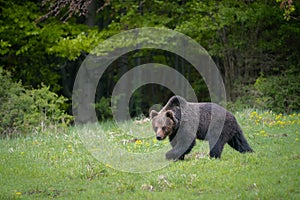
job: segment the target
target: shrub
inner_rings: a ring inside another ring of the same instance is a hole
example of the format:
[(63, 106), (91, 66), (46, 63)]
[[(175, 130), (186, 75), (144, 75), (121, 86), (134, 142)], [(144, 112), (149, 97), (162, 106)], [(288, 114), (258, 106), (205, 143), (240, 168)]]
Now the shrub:
[(101, 97), (100, 101), (99, 101), (94, 105), (96, 110), (98, 119), (101, 120), (111, 119), (113, 116), (111, 109), (111, 98), (109, 98)]
[(300, 74), (299, 70), (291, 67), (291, 69), (286, 71), (279, 75), (266, 76), (262, 74), (257, 78), (254, 84), (245, 85), (241, 85), (235, 88), (239, 96), (236, 101), (232, 102), (228, 102), (227, 108), (232, 111), (237, 111), (249, 107), (258, 109), (263, 110), (271, 110), (277, 113), (285, 113), (300, 112), (300, 84), (299, 80)]
[(241, 85), (236, 84), (235, 86), (235, 90), (238, 97), (235, 98), (238, 98), (234, 101), (231, 101), (227, 102), (226, 107), (229, 110), (233, 112), (236, 112), (242, 110), (246, 108), (257, 108), (256, 104), (255, 106), (255, 101), (257, 97), (257, 92), (254, 87), (253, 84), (247, 84), (249, 85), (243, 84), (244, 85), (240, 84)]
[(0, 68), (0, 79), (2, 80), (0, 86), (0, 131), (1, 137), (14, 135), (15, 134), (26, 134), (38, 131), (42, 131), (48, 127), (54, 126), (60, 127), (68, 125), (71, 121), (72, 117), (64, 112), (62, 108), (67, 99), (59, 96), (49, 90), (49, 87), (43, 85), (38, 89), (24, 89), (20, 82), (18, 83), (13, 82), (9, 73)]
[(299, 73), (292, 71), (288, 71), (278, 76), (274, 76), (264, 77), (262, 74), (255, 82), (254, 86), (257, 91), (257, 97), (255, 103), (259, 108), (266, 109), (270, 109), (276, 112), (283, 112), (290, 113), (294, 111), (300, 111), (300, 90)]

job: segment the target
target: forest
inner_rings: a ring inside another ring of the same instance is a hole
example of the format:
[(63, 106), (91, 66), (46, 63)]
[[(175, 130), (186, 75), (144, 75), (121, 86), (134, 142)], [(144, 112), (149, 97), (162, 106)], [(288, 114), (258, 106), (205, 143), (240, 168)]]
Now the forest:
[[(208, 52), (220, 71), (225, 84), (228, 109), (233, 111), (248, 107), (283, 113), (300, 112), (300, 2), (289, 0), (248, 0), (238, 1), (232, 0), (220, 1), (206, 0), (202, 1), (194, 0), (142, 0), (132, 1), (114, 0), (14, 0), (8, 1), (0, 0), (0, 69), (1, 85), (0, 92), (1, 132), (14, 132), (19, 125), (25, 129), (32, 124), (39, 123), (40, 119), (50, 118), (67, 124), (72, 122), (72, 91), (77, 72), (84, 60), (98, 44), (115, 35), (131, 29), (146, 27), (157, 27), (170, 29), (186, 35), (196, 41)], [(117, 81), (128, 71), (139, 65), (149, 63), (159, 63), (172, 67), (187, 79), (193, 88), (199, 101), (211, 101), (208, 90), (203, 79), (190, 63), (178, 55), (157, 49), (140, 49), (121, 56), (112, 63), (101, 78), (95, 97), (95, 107), (98, 119), (102, 121), (113, 117), (110, 109), (112, 92)], [(136, 90), (131, 98), (129, 106), (131, 116), (147, 115), (150, 105), (159, 103), (164, 104), (174, 94), (168, 88), (155, 84), (147, 84)]]

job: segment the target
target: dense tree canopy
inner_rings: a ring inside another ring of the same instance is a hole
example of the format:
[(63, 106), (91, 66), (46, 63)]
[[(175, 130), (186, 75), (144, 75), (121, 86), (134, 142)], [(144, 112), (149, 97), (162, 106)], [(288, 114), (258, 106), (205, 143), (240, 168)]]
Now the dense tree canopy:
[[(239, 1), (233, 0), (219, 1), (207, 0), (203, 1), (191, 0), (178, 0), (174, 1), (152, 0), (125, 1), (95, 0), (84, 1), (64, 0), (25, 1), (15, 0), (10, 1), (0, 0), (1, 11), (0, 16), (0, 65), (12, 73), (14, 80), (21, 80), (24, 86), (36, 87), (42, 83), (49, 85), (52, 91), (70, 98), (74, 80), (78, 68), (84, 59), (98, 43), (117, 33), (134, 28), (145, 27), (164, 27), (182, 32), (195, 40), (209, 52), (222, 73), (224, 79), (229, 100), (252, 106), (261, 106), (266, 109), (277, 105), (279, 111), (285, 111), (300, 110), (299, 97), (300, 87), (297, 80), (290, 85), (288, 80), (296, 80), (300, 73), (300, 2), (285, 0), (271, 0)], [(109, 103), (109, 98), (115, 83), (125, 72), (137, 65), (150, 62), (166, 64), (173, 67), (187, 77), (197, 94), (200, 101), (209, 101), (206, 85), (202, 79), (185, 60), (175, 55), (157, 50), (141, 50), (125, 55), (113, 63), (103, 78), (102, 85), (97, 93), (98, 108), (100, 118), (105, 118), (111, 116), (105, 109)], [(164, 102), (172, 95), (170, 91), (156, 85), (149, 85), (140, 89), (134, 94), (131, 108), (134, 115), (148, 110), (150, 103)], [(274, 90), (274, 77), (280, 77), (281, 88), (285, 88), (286, 93), (280, 94)]]

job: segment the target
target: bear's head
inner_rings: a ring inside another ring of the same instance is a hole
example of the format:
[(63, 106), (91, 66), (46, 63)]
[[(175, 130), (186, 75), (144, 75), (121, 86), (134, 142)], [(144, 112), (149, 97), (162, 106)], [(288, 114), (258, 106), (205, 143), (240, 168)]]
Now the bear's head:
[(170, 110), (157, 112), (158, 111), (152, 110), (150, 113), (150, 119), (152, 120), (152, 124), (154, 131), (155, 131), (157, 140), (162, 140), (169, 136), (174, 132), (174, 128), (176, 127), (176, 123), (177, 121), (174, 115), (173, 111)]

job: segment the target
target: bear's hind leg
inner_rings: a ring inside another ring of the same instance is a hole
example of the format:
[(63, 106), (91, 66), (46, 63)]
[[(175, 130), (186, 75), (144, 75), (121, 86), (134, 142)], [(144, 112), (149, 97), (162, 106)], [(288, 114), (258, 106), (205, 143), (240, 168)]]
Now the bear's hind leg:
[(183, 155), (179, 157), (179, 160), (184, 160), (185, 154), (183, 154)]
[(210, 157), (213, 158), (221, 158), (221, 156), (225, 143), (221, 140), (219, 139), (214, 145), (212, 141), (209, 141), (210, 153)]

